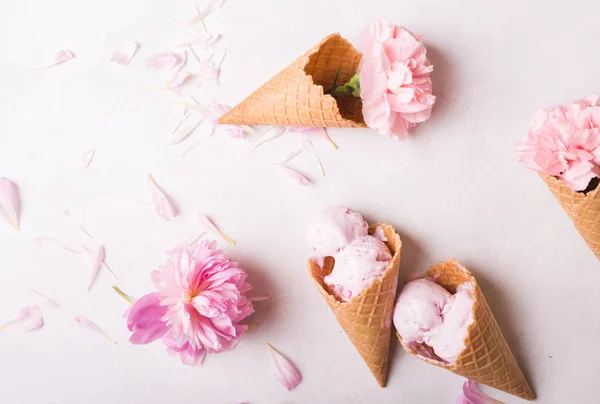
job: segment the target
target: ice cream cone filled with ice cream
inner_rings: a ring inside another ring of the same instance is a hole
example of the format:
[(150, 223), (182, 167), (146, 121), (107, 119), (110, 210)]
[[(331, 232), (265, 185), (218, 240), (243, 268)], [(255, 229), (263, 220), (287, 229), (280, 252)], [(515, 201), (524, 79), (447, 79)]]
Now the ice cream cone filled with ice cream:
[(308, 233), (308, 240), (313, 249), (312, 257), (308, 261), (309, 273), (319, 291), (326, 301), (336, 318), (375, 377), (380, 386), (384, 387), (386, 383), (392, 317), (398, 281), (398, 275), (402, 241), (392, 226), (382, 223), (373, 224), (370, 228), (360, 214), (343, 207), (333, 207), (324, 211), (311, 223)]
[(427, 271), (424, 278), (408, 282), (400, 292), (394, 312), (393, 319), (397, 334), (405, 350), (423, 360), (449, 370), (464, 377), (528, 400), (533, 400), (535, 396), (516, 361), (475, 279), (468, 270), (454, 259), (435, 265)]

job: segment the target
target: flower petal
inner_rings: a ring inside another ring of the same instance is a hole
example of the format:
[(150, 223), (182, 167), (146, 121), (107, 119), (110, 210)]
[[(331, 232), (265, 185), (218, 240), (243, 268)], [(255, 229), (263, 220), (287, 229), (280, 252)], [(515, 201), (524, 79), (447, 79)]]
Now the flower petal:
[(20, 230), (20, 216), (21, 204), (19, 192), (17, 185), (6, 178), (0, 177), (0, 217), (4, 218), (16, 231)]
[(325, 175), (323, 167), (320, 159), (316, 150), (313, 145), (311, 141), (307, 139), (303, 139), (301, 143), (302, 146), (304, 150), (314, 157), (320, 169), (322, 176), (325, 177)]
[(92, 262), (92, 269), (89, 283), (88, 284), (88, 291), (91, 289), (96, 280), (100, 270), (104, 263), (105, 259), (105, 249), (103, 245), (99, 245), (96, 249), (93, 250), (86, 247), (82, 246), (83, 252), (88, 255)]
[(0, 326), (0, 332), (9, 327), (17, 326), (23, 331), (28, 332), (40, 329), (44, 324), (42, 312), (39, 306), (35, 305), (31, 305), (23, 308), (17, 316), (11, 320), (1, 325)]
[(73, 320), (82, 327), (102, 336), (112, 343), (116, 345), (118, 343), (111, 338), (98, 326), (94, 322), (87, 318), (83, 316), (75, 316)]
[(202, 21), (204, 18), (225, 4), (227, 0), (210, 0), (201, 8), (197, 7), (197, 15), (188, 21), (188, 24), (195, 24)]
[(82, 168), (87, 168), (90, 164), (93, 158), (95, 153), (95, 149), (89, 149), (82, 155), (80, 159)]
[(139, 48), (138, 44), (134, 42), (129, 45), (123, 50), (114, 52), (111, 57), (109, 61), (122, 65), (129, 65), (129, 64)]
[(250, 153), (251, 153), (262, 144), (266, 142), (276, 138), (280, 136), (285, 132), (286, 128), (281, 126), (272, 126), (262, 133), (256, 141), (255, 146), (251, 149)]
[(193, 119), (189, 117), (185, 119), (174, 129), (169, 138), (169, 145), (175, 145), (180, 143), (192, 134), (198, 126), (202, 123), (203, 119), (202, 118), (198, 119), (199, 118)]
[(212, 231), (220, 236), (228, 242), (233, 245), (237, 244), (236, 243), (233, 239), (220, 230), (220, 228), (215, 225), (205, 214), (200, 213), (198, 216), (199, 221), (204, 225), (207, 229)]
[(276, 379), (289, 391), (291, 391), (299, 385), (302, 379), (300, 374), (294, 364), (280, 354), (267, 342), (267, 347), (271, 356), (272, 361), (274, 365), (274, 371)]
[(64, 49), (60, 49), (53, 54), (51, 60), (48, 61), (41, 66), (28, 69), (29, 70), (41, 70), (49, 68), (73, 59), (76, 57), (70, 50)]
[(275, 165), (285, 165), (296, 157), (301, 153), (302, 153), (302, 150), (298, 149), (299, 150), (295, 150), (286, 155), (279, 163), (275, 163)]
[(170, 70), (183, 64), (184, 58), (185, 57), (180, 54), (172, 52), (166, 52), (162, 53), (159, 53), (152, 55), (145, 60), (147, 69), (162, 70)]
[(479, 388), (477, 383), (471, 380), (467, 380), (463, 385), (462, 392), (460, 396), (456, 399), (456, 404), (502, 404), (501, 402), (493, 399), (488, 396), (482, 392)]
[(29, 286), (27, 286), (27, 288), (37, 295), (44, 299), (49, 306), (57, 309), (61, 308), (58, 302), (44, 294)]
[(151, 192), (155, 213), (162, 219), (169, 221), (178, 215), (178, 212), (175, 206), (171, 200), (162, 190), (156, 183), (151, 174), (148, 174), (148, 181)]
[(167, 314), (168, 308), (161, 305), (160, 295), (155, 292), (146, 295), (137, 300), (128, 311), (127, 318), (127, 325), (132, 334), (129, 341), (134, 344), (147, 344), (163, 337), (168, 332), (169, 328), (162, 319)]
[(293, 179), (299, 184), (305, 186), (310, 185), (311, 181), (305, 176), (299, 172), (287, 166), (283, 165), (284, 166), (278, 166), (283, 170), (284, 170), (289, 177)]

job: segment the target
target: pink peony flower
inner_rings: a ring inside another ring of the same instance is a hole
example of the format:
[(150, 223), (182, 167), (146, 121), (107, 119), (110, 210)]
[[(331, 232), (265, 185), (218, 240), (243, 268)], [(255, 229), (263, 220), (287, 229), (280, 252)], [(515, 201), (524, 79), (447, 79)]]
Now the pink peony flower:
[(430, 76), (433, 68), (426, 56), (426, 49), (421, 39), (406, 29), (385, 20), (381, 20), (366, 28), (361, 35), (359, 47), (364, 56), (359, 68), (361, 97), (363, 102), (363, 115), (368, 126), (386, 134), (396, 135), (402, 138), (407, 137), (407, 130), (428, 119), (436, 99), (432, 94), (432, 82)]
[(581, 191), (586, 189), (591, 179), (600, 176), (600, 106), (598, 97), (594, 96), (580, 100), (569, 106), (559, 106), (546, 110), (541, 110), (536, 113), (531, 122), (527, 138), (517, 144), (516, 148), (518, 159), (531, 169), (558, 178), (571, 188), (577, 191)]
[(246, 281), (246, 272), (235, 263), (228, 260), (223, 251), (216, 249), (216, 241), (200, 240), (171, 251), (167, 262), (152, 273), (152, 279), (158, 291), (146, 295), (136, 301), (126, 314), (128, 327), (132, 334), (129, 341), (135, 344), (147, 344), (160, 339), (171, 353), (179, 356), (184, 364), (194, 366), (201, 363), (207, 353), (216, 353), (231, 349), (237, 344), (249, 327), (240, 323), (253, 312), (253, 306), (245, 294), (252, 288)]

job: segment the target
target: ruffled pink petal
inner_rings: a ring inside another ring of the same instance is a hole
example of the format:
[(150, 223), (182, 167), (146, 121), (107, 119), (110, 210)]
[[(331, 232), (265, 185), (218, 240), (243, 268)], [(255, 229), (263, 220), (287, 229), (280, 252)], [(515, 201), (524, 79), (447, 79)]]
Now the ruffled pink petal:
[(127, 317), (127, 323), (129, 330), (133, 333), (130, 338), (130, 342), (134, 344), (147, 344), (163, 337), (169, 329), (165, 323), (161, 319), (166, 315), (168, 308), (162, 305), (159, 293), (150, 293), (137, 300), (131, 307)]
[(16, 184), (6, 178), (0, 177), (0, 217), (4, 218), (16, 231), (20, 230), (20, 218), (21, 202), (18, 188)]
[(289, 391), (291, 391), (299, 385), (302, 379), (300, 374), (295, 365), (276, 351), (271, 345), (267, 343), (267, 347), (274, 365), (274, 373), (277, 380)]

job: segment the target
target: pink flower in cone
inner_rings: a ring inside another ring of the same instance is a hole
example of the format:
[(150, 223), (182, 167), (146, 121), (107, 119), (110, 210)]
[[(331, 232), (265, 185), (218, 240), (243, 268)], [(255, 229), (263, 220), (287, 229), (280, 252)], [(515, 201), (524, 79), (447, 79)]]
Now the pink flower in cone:
[(207, 353), (216, 353), (231, 349), (237, 344), (249, 327), (239, 324), (253, 312), (253, 306), (245, 294), (252, 288), (246, 281), (246, 273), (233, 262), (229, 261), (222, 250), (216, 250), (216, 242), (203, 240), (183, 247), (172, 252), (166, 263), (152, 273), (152, 278), (158, 291), (144, 296), (137, 301), (126, 314), (129, 330), (133, 332), (129, 342), (136, 344), (145, 344), (161, 339), (171, 353), (179, 355), (184, 364), (194, 366), (201, 363)]
[(593, 96), (579, 101), (567, 107), (559, 106), (546, 110), (540, 110), (534, 116), (531, 123), (527, 138), (517, 144), (516, 148), (518, 159), (531, 169), (548, 175), (557, 177), (574, 190), (581, 191), (586, 189), (591, 179), (600, 176), (600, 109), (598, 97)]
[(368, 126), (382, 133), (396, 135), (402, 138), (408, 135), (408, 129), (429, 119), (436, 98), (432, 94), (432, 84), (430, 76), (433, 68), (426, 56), (426, 49), (421, 39), (406, 29), (387, 21), (381, 20), (368, 27), (361, 34), (359, 47), (364, 56), (359, 70), (360, 76), (360, 92), (363, 103), (363, 115)]

